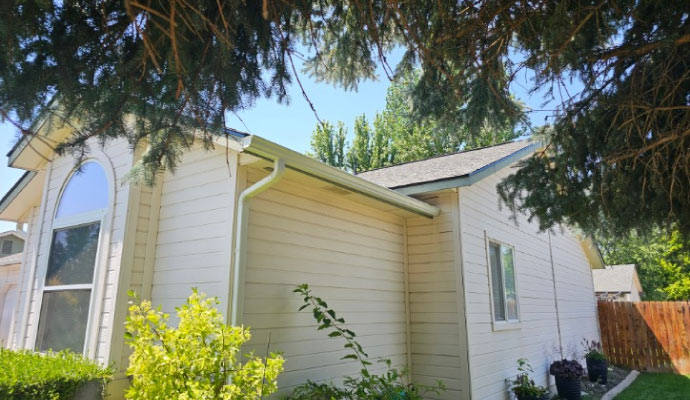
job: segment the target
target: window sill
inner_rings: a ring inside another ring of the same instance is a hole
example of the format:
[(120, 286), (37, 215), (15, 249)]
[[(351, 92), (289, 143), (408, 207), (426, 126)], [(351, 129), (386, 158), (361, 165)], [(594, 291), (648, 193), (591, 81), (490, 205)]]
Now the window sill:
[(492, 326), (493, 331), (517, 330), (521, 329), (521, 322), (517, 321), (513, 322), (493, 321)]

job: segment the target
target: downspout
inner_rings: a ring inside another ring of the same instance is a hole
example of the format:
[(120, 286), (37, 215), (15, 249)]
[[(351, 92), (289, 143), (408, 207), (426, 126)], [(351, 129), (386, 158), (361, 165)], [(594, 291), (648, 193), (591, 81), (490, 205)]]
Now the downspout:
[(285, 161), (281, 158), (275, 158), (274, 163), (273, 170), (270, 174), (246, 189), (241, 193), (238, 199), (237, 214), (238, 221), (234, 251), (234, 262), (232, 274), (232, 298), (230, 312), (230, 324), (236, 326), (241, 322), (240, 314), (243, 307), (243, 300), (246, 260), (247, 226), (248, 228), (248, 210), (249, 200), (268, 189), (280, 180), (284, 174), (285, 170)]

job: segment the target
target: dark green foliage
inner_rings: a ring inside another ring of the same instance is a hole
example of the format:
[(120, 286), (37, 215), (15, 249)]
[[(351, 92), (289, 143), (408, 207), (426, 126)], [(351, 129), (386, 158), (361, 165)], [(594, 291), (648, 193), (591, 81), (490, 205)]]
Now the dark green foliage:
[(605, 230), (597, 232), (596, 237), (606, 264), (610, 265), (621, 264), (635, 264), (643, 290), (643, 300), (671, 300), (686, 301), (690, 300), (690, 243), (686, 237), (672, 227), (666, 229), (654, 228), (644, 232), (636, 230), (624, 235), (613, 235)]
[(416, 385), (406, 382), (408, 372), (394, 368), (390, 360), (386, 359), (378, 360), (385, 365), (385, 370), (379, 374), (369, 370), (374, 368), (368, 355), (357, 341), (355, 332), (345, 327), (345, 320), (336, 314), (323, 299), (312, 295), (311, 290), (307, 284), (302, 284), (293, 291), (303, 297), (304, 303), (298, 311), (310, 308), (315, 319), (318, 324), (318, 330), (329, 330), (328, 337), (333, 338), (341, 338), (345, 340), (344, 348), (350, 351), (341, 360), (355, 360), (361, 365), (360, 374), (356, 376), (345, 377), (342, 387), (336, 386), (332, 383), (317, 383), (310, 381), (297, 387), (286, 399), (291, 400), (314, 400), (318, 399), (341, 400), (420, 400), (425, 393), (433, 393), (438, 394), (446, 389), (440, 380), (435, 386)]
[(103, 390), (112, 373), (109, 369), (103, 368), (79, 355), (67, 352), (40, 354), (27, 351), (14, 351), (0, 348), (0, 398), (7, 400), (33, 399), (44, 400), (69, 399), (82, 384), (94, 380), (102, 382)]
[(534, 380), (530, 378), (530, 374), (533, 374), (534, 372), (528, 360), (524, 358), (517, 359), (518, 367), (518, 374), (510, 383), (511, 387), (510, 390), (515, 394), (518, 399), (523, 399), (530, 398), (539, 399), (548, 394), (549, 392), (547, 388), (535, 384)]
[(602, 346), (601, 342), (594, 340), (589, 341), (585, 338), (582, 343), (585, 352), (584, 357), (591, 360), (607, 360), (603, 352)]
[[(207, 148), (223, 129), (225, 112), (251, 106), (259, 96), (272, 96), (286, 102), (286, 87), (293, 79), (293, 56), (300, 45), (305, 49), (306, 69), (318, 79), (352, 89), (363, 79), (372, 78), (378, 62), (391, 78), (421, 68), (421, 77), (413, 89), (413, 113), (420, 121), (430, 116), (448, 126), (466, 126), (475, 138), (486, 124), (512, 126), (523, 117), (508, 91), (518, 75), (530, 71), (536, 74), (529, 90), (547, 90), (554, 101), (553, 128), (547, 138), (547, 151), (524, 162), (520, 171), (500, 185), (501, 196), (511, 209), (531, 213), (545, 229), (559, 223), (579, 224), (590, 233), (603, 215), (617, 232), (674, 222), (682, 234), (690, 233), (690, 26), (690, 2), (683, 0), (580, 0), (523, 2), (515, 0), (472, 1), (468, 0), (376, 1), (360, 2), (320, 0), (200, 1), (31, 1), (9, 0), (0, 2), (0, 118), (11, 118), (23, 134), (31, 134), (28, 124), (41, 111), (79, 119), (78, 133), (58, 149), (84, 157), (86, 138), (126, 137), (133, 146), (145, 138), (150, 147), (141, 161), (149, 179), (160, 167), (173, 168), (196, 134)], [(406, 50), (401, 62), (394, 67), (387, 64), (386, 53), (399, 45)], [(569, 92), (563, 83), (572, 79), (582, 81), (582, 91)], [(138, 116), (132, 124), (125, 123), (128, 113)], [(55, 111), (46, 110), (53, 96)]]

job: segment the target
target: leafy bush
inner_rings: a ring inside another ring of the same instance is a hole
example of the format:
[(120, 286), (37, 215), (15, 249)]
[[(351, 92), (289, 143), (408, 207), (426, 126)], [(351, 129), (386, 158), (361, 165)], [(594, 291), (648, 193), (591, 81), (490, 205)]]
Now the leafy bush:
[(355, 340), (356, 334), (352, 331), (344, 327), (346, 321), (337, 315), (335, 311), (329, 308), (326, 302), (320, 298), (312, 295), (308, 285), (303, 284), (293, 291), (302, 295), (304, 303), (299, 310), (312, 307), (312, 313), (318, 324), (318, 330), (330, 330), (329, 337), (334, 338), (343, 338), (346, 342), (344, 346), (350, 353), (341, 358), (345, 360), (349, 359), (358, 361), (361, 367), (359, 376), (345, 377), (342, 388), (330, 383), (317, 383), (309, 381), (295, 389), (286, 399), (293, 400), (414, 400), (420, 400), (425, 393), (434, 393), (438, 394), (446, 389), (440, 381), (434, 386), (414, 385), (405, 381), (406, 371), (393, 368), (390, 360), (386, 359), (379, 360), (386, 365), (386, 371), (381, 374), (375, 374), (368, 370), (372, 363), (360, 344)]
[(593, 340), (589, 341), (585, 338), (582, 343), (585, 350), (585, 358), (591, 360), (599, 361), (600, 360), (607, 360), (603, 352), (602, 346), (600, 342)]
[(128, 343), (133, 350), (127, 372), (132, 378), (132, 383), (126, 394), (126, 398), (137, 400), (168, 399), (182, 399), (225, 400), (242, 398), (246, 400), (259, 399), (272, 393), (277, 389), (276, 379), (283, 369), (283, 357), (273, 353), (264, 360), (251, 354), (247, 355), (243, 365), (240, 359), (241, 346), (250, 339), (249, 329), (224, 325), (222, 315), (214, 306), (218, 304), (217, 298), (209, 299), (194, 289), (184, 306), (176, 308), (179, 323), (177, 328), (168, 326), (169, 315), (160, 312), (160, 307), (153, 309), (149, 301), (134, 302), (130, 307), (126, 325)]
[(529, 375), (534, 372), (527, 359), (521, 357), (518, 361), (518, 370), (519, 372), (515, 379), (510, 382), (511, 386), (511, 391), (519, 398), (539, 398), (549, 393), (548, 389), (544, 387), (536, 385)]
[(80, 355), (64, 351), (57, 353), (38, 354), (27, 350), (14, 351), (0, 348), (0, 399), (6, 400), (33, 399), (69, 399), (82, 384), (94, 380), (103, 382), (103, 389), (111, 376), (111, 372), (108, 368), (104, 368)]
[(584, 372), (583, 368), (577, 360), (571, 360), (563, 359), (558, 361), (554, 361), (551, 365), (549, 371), (551, 375), (564, 377), (567, 378), (578, 378), (583, 376)]

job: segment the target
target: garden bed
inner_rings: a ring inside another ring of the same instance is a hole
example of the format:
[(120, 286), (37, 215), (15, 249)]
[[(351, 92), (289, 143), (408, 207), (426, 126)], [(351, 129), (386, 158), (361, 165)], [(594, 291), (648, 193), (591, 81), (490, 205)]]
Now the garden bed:
[(586, 375), (582, 380), (582, 391), (588, 395), (586, 396), (583, 395), (583, 399), (590, 400), (598, 400), (606, 393), (625, 379), (630, 372), (630, 370), (610, 365), (608, 367), (608, 377), (607, 384), (603, 385), (598, 383), (590, 382)]

